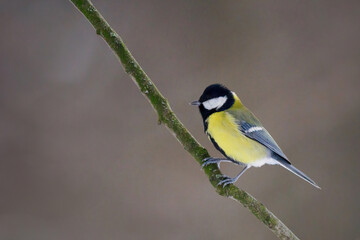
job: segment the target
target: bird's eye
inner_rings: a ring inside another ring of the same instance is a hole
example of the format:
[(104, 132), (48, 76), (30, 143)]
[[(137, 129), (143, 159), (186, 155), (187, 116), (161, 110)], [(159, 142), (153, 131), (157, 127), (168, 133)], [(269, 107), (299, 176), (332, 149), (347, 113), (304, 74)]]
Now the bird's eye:
[(221, 108), (223, 105), (227, 100), (227, 96), (220, 96), (222, 97), (213, 98), (208, 100), (204, 102), (203, 101), (203, 106), (208, 110), (217, 109)]

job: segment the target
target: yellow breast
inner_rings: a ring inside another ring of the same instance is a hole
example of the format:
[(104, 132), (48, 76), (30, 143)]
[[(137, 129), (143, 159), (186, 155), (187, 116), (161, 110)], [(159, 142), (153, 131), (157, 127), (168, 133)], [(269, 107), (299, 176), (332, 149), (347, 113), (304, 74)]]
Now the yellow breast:
[(240, 132), (233, 116), (226, 112), (218, 112), (209, 116), (207, 120), (208, 126), (207, 132), (215, 141), (218, 145), (226, 154), (226, 155), (234, 160), (245, 163), (246, 164), (255, 162), (266, 157), (268, 152), (266, 148), (262, 145), (255, 141), (245, 136)]

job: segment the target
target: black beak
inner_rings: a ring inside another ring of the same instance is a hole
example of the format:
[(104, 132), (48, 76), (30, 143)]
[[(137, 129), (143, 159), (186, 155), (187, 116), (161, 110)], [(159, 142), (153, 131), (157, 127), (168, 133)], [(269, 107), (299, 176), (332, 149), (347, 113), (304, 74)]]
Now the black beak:
[(198, 101), (194, 101), (189, 104), (196, 106), (200, 106), (201, 104), (202, 103)]

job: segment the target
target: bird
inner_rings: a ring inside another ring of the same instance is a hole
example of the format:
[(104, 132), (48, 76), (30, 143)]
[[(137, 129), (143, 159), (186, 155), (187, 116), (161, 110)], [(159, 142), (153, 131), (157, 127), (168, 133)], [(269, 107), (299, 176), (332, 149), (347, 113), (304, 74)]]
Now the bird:
[(230, 184), (234, 184), (246, 170), (252, 167), (260, 167), (266, 164), (271, 165), (279, 165), (283, 167), (314, 186), (321, 189), (312, 179), (292, 165), (286, 156), (272, 137), (253, 113), (247, 108), (243, 104), (236, 94), (223, 85), (217, 83), (208, 86), (197, 101), (191, 102), (191, 105), (198, 106), (201, 115), (203, 120), (204, 131), (217, 150), (220, 151), (225, 158), (217, 158), (209, 157), (202, 160), (202, 168), (210, 164), (216, 164), (220, 169), (220, 163), (224, 162), (228, 162), (243, 166), (241, 172), (233, 178), (223, 175), (218, 184), (224, 187)]

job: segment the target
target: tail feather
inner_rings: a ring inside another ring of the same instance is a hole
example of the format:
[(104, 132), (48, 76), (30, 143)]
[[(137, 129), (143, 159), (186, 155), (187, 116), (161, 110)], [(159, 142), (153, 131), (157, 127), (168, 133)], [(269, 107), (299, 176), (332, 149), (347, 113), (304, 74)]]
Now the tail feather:
[(315, 187), (319, 189), (321, 189), (315, 182), (304, 173), (292, 165), (287, 161), (281, 158), (283, 157), (280, 156), (273, 156), (274, 159), (283, 167), (293, 173), (299, 177), (303, 179), (314, 186)]

